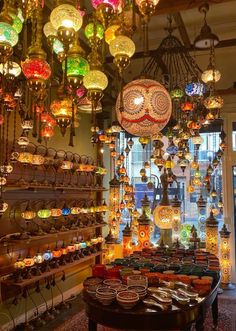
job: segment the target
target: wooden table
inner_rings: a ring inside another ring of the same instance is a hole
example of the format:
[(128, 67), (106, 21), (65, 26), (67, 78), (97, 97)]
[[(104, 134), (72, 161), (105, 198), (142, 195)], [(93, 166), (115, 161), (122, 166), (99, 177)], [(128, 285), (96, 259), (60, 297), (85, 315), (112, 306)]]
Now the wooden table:
[(134, 330), (190, 330), (193, 322), (197, 323), (195, 326), (197, 331), (204, 331), (204, 322), (207, 310), (211, 306), (214, 326), (217, 327), (218, 320), (218, 303), (217, 290), (221, 281), (219, 279), (213, 288), (210, 294), (203, 298), (201, 297), (197, 303), (186, 306), (182, 306), (172, 305), (172, 310), (166, 311), (164, 312), (146, 307), (141, 301), (138, 305), (131, 310), (125, 310), (120, 307), (116, 301), (111, 306), (104, 306), (99, 302), (91, 298), (85, 290), (83, 293), (86, 313), (88, 317), (88, 331), (97, 331), (97, 324), (100, 324), (117, 329)]

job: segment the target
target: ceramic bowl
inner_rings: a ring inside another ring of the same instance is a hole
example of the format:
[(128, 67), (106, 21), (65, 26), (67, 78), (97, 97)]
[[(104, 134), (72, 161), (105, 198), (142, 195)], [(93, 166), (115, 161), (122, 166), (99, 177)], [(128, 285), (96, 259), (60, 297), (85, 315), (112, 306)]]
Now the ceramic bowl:
[(146, 276), (140, 275), (131, 275), (127, 277), (127, 284), (128, 286), (137, 285), (135, 286), (141, 285), (147, 287), (148, 285), (148, 278)]
[(96, 293), (96, 298), (101, 304), (106, 306), (109, 305), (114, 301), (115, 297), (113, 298), (105, 298)]
[(91, 285), (90, 287), (89, 285), (86, 289), (87, 293), (94, 299), (96, 299), (96, 291), (98, 287), (97, 285)]
[(135, 286), (137, 285), (130, 285), (132, 286), (128, 286), (128, 290), (133, 291), (134, 291), (138, 294), (140, 299), (143, 299), (146, 295), (147, 294), (147, 290), (145, 286), (139, 285)]
[(84, 280), (83, 285), (85, 289), (89, 287), (89, 286), (102, 284), (103, 280), (101, 278), (95, 277), (88, 277), (88, 278)]
[(126, 291), (122, 291), (116, 294), (118, 295), (116, 296), (118, 301), (130, 303), (134, 302), (139, 300), (139, 295), (135, 291), (131, 291), (127, 290)]
[(120, 285), (116, 284), (118, 285), (112, 285), (108, 287), (114, 289), (118, 292), (116, 293), (118, 293), (122, 291), (128, 290), (128, 286), (123, 284), (118, 284)]
[(112, 289), (108, 287), (98, 287), (96, 290), (96, 294), (100, 296), (100, 297), (107, 298), (115, 298), (117, 293), (118, 292), (114, 289)]
[(103, 284), (108, 286), (119, 285), (123, 282), (119, 279), (107, 279), (103, 281)]

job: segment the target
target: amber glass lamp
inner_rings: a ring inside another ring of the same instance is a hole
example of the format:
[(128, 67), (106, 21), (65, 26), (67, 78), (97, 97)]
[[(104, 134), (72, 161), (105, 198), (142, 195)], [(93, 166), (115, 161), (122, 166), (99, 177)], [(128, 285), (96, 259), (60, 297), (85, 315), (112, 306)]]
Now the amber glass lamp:
[(218, 222), (215, 218), (213, 214), (213, 210), (212, 212), (211, 210), (210, 215), (206, 220), (206, 251), (217, 256), (218, 256)]
[(71, 98), (64, 96), (63, 96), (59, 99), (57, 99), (52, 102), (50, 106), (50, 109), (55, 119), (57, 124), (60, 128), (62, 135), (64, 136), (66, 132), (66, 128), (71, 124), (72, 118), (72, 108), (73, 106)]
[(224, 289), (235, 289), (235, 287), (231, 282), (231, 270), (230, 249), (230, 231), (228, 231), (226, 225), (224, 224), (220, 232), (220, 256), (221, 274), (222, 278), (221, 279), (221, 287)]

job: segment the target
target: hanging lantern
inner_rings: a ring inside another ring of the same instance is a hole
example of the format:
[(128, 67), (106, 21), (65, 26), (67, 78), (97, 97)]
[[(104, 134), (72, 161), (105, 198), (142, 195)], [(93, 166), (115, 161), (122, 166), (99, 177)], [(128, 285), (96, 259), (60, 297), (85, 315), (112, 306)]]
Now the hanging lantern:
[(171, 99), (166, 89), (159, 83), (153, 80), (147, 79), (139, 79), (131, 82), (126, 85), (123, 90), (123, 104), (121, 104), (121, 95), (118, 96), (116, 103), (116, 111), (118, 120), (124, 129), (131, 134), (143, 137), (144, 136), (151, 136), (165, 127), (169, 120), (171, 114), (172, 106)]
[(213, 83), (213, 82), (215, 83), (219, 81), (221, 77), (221, 74), (219, 70), (211, 68), (210, 68), (206, 70), (202, 73), (202, 74), (201, 78), (203, 82), (207, 84), (209, 83)]
[(210, 215), (206, 220), (206, 251), (217, 256), (218, 256), (218, 222), (215, 218), (212, 211), (211, 210)]
[(202, 95), (206, 92), (206, 88), (204, 84), (199, 82), (190, 82), (192, 83), (188, 83), (185, 87), (185, 91), (186, 95), (191, 96), (197, 96), (195, 97), (204, 96)]
[(135, 45), (133, 41), (128, 37), (123, 35), (120, 35), (110, 42), (109, 49), (111, 54), (114, 58), (114, 63), (117, 67), (119, 69), (119, 73), (122, 74), (123, 70), (126, 69), (130, 62), (130, 58), (132, 57), (135, 52)]
[(201, 137), (203, 136), (198, 135), (195, 136), (191, 138), (192, 140), (192, 142), (195, 146), (196, 144), (197, 150), (200, 146), (204, 141), (205, 140)]
[(172, 99), (177, 100), (181, 99), (184, 95), (184, 91), (183, 90), (179, 88), (176, 88), (170, 91), (170, 95)]
[(45, 88), (46, 82), (51, 75), (51, 70), (50, 66), (45, 59), (38, 57), (39, 58), (29, 57), (21, 64), (23, 73), (26, 78), (27, 78), (30, 89), (34, 91), (38, 91), (42, 89), (43, 88)]
[(204, 106), (209, 110), (220, 109), (223, 107), (224, 103), (224, 101), (222, 97), (221, 96), (214, 95), (207, 97), (203, 102)]
[[(81, 113), (85, 113), (90, 114), (92, 113), (92, 103), (87, 97), (83, 97), (85, 98), (80, 99), (77, 104), (78, 110)], [(93, 110), (96, 113), (101, 113), (102, 111), (102, 106), (100, 100), (97, 105), (96, 109)]]
[(51, 211), (51, 217), (57, 218), (61, 216), (62, 214), (62, 212), (60, 208), (52, 208)]
[(116, 33), (120, 28), (121, 27), (117, 24), (115, 24), (110, 26), (106, 29), (105, 34), (105, 40), (108, 45), (110, 45), (110, 44), (116, 37)]
[[(76, 45), (75, 45), (69, 50), (67, 60), (67, 79), (72, 89), (77, 89), (81, 86), (83, 78), (89, 71), (89, 65), (87, 60), (80, 55), (78, 55), (80, 49), (79, 47), (77, 51)], [(62, 65), (62, 68), (64, 72), (65, 70), (65, 60)], [(76, 49), (74, 50), (73, 51), (73, 47)], [(72, 53), (75, 52), (74, 54)]]
[(50, 47), (53, 47), (54, 41), (57, 40), (58, 40), (57, 37), (57, 31), (53, 26), (51, 23), (52, 22), (48, 22), (44, 25), (43, 30), (45, 37), (46, 35), (47, 41)]
[(83, 81), (84, 87), (88, 90), (87, 95), (88, 99), (94, 104), (94, 109), (96, 109), (98, 103), (102, 97), (103, 93), (102, 91), (105, 90), (108, 84), (108, 80), (107, 77), (102, 71), (98, 70), (91, 70), (84, 76)]
[(160, 0), (135, 0), (136, 3), (139, 9), (140, 13), (144, 16), (150, 17), (150, 16), (154, 14), (156, 7)]
[(18, 77), (21, 73), (21, 68), (19, 64), (15, 62), (11, 61), (9, 61), (3, 65), (4, 64), (0, 63), (0, 73), (5, 76), (8, 75), (15, 77)]
[(62, 97), (62, 99), (58, 99), (53, 101), (50, 106), (50, 109), (55, 119), (57, 124), (60, 128), (61, 132), (64, 137), (66, 130), (66, 128), (71, 124), (72, 118), (72, 107), (73, 107), (71, 98), (67, 97)]
[(51, 12), (50, 19), (52, 25), (57, 31), (58, 38), (68, 47), (75, 37), (76, 32), (81, 28), (83, 21), (80, 11), (79, 11), (73, 6), (69, 4), (63, 4), (58, 6)]
[(5, 22), (0, 22), (0, 62), (5, 63), (7, 60), (11, 55), (13, 51), (13, 47), (17, 44), (18, 40), (18, 35), (15, 29), (9, 24)]
[[(104, 33), (104, 29), (102, 25), (98, 23), (95, 25), (96, 24), (92, 22), (88, 24), (87, 24), (84, 32), (87, 39), (89, 40), (90, 44), (93, 44), (95, 38), (95, 42), (99, 43), (103, 38)], [(95, 34), (95, 30), (96, 32), (96, 37)]]
[(42, 128), (40, 133), (42, 138), (46, 139), (50, 139), (54, 134), (54, 131), (52, 127), (50, 126), (44, 126), (46, 127)]

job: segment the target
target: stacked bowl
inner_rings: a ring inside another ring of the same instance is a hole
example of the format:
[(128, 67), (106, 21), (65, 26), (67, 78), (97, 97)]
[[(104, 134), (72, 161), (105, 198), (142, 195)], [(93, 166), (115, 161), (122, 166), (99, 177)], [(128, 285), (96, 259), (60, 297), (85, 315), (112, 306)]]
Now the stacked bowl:
[(101, 286), (96, 289), (96, 297), (98, 301), (104, 305), (110, 305), (116, 297), (117, 291), (115, 289), (109, 288), (106, 286)]
[(141, 300), (145, 298), (143, 297), (145, 297), (147, 293), (147, 289), (146, 286), (142, 285), (130, 285), (132, 286), (128, 286), (128, 290), (130, 291), (134, 291), (135, 292), (139, 295), (139, 299)]
[(122, 291), (118, 293), (117, 294), (116, 298), (118, 303), (122, 308), (127, 309), (131, 309), (137, 304), (139, 300), (139, 294), (133, 291), (125, 290), (127, 291)]

